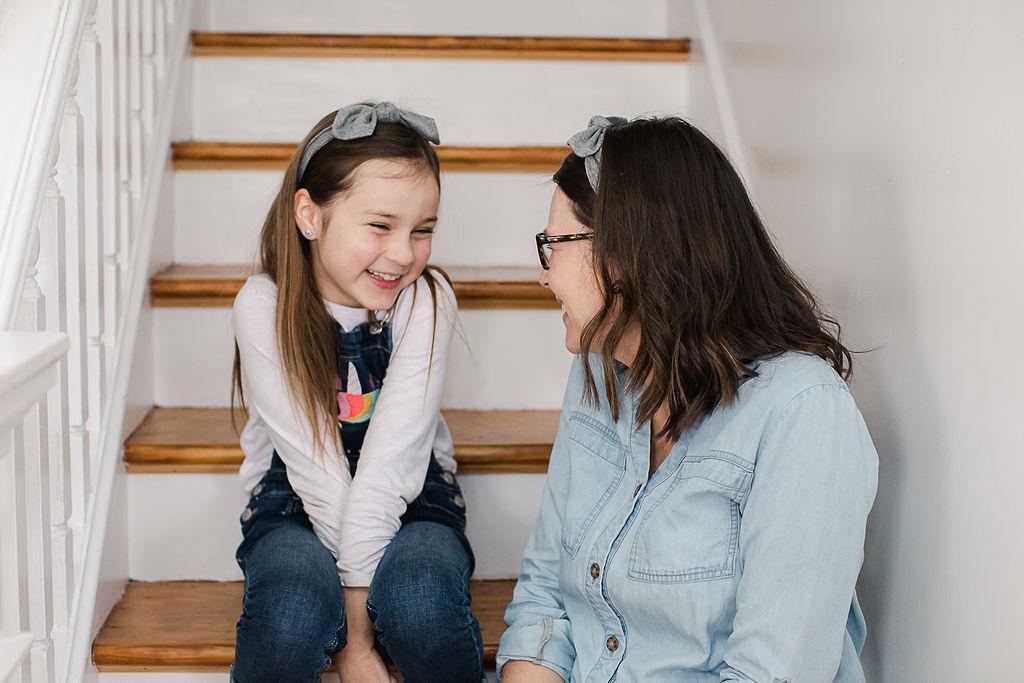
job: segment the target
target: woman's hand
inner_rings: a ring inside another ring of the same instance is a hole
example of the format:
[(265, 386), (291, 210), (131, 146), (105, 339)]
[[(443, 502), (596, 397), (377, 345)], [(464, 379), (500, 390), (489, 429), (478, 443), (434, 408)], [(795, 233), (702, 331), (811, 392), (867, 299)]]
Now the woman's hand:
[(545, 667), (525, 660), (513, 660), (507, 662), (501, 669), (501, 683), (563, 683), (563, 679), (557, 674)]

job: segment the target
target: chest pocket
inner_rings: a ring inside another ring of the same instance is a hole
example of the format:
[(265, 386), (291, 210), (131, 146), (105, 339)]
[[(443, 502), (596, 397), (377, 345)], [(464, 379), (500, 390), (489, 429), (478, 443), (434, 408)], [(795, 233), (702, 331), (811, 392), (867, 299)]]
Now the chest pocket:
[(575, 557), (585, 536), (625, 475), (625, 452), (614, 431), (588, 415), (574, 412), (569, 417), (569, 445), (571, 458), (568, 491), (563, 519), (562, 544), (569, 557)]
[(656, 583), (685, 583), (729, 578), (735, 576), (740, 524), (740, 508), (750, 489), (753, 473), (752, 466), (733, 454), (713, 451), (685, 457), (667, 490), (644, 512), (638, 525), (629, 560), (628, 577), (638, 581)]

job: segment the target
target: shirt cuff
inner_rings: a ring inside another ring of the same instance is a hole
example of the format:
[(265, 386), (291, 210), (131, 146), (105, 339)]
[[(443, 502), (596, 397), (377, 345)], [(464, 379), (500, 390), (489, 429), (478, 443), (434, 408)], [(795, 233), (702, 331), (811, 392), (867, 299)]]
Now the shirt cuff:
[(565, 681), (569, 681), (575, 658), (575, 650), (571, 640), (568, 619), (545, 618), (540, 621), (528, 624), (513, 626), (507, 629), (501, 638), (496, 660), (496, 668), (499, 673), (506, 662), (513, 660), (522, 660), (546, 667), (556, 673)]
[(341, 580), (342, 586), (357, 587), (369, 587), (375, 574), (371, 572), (345, 571), (339, 569), (339, 573)]

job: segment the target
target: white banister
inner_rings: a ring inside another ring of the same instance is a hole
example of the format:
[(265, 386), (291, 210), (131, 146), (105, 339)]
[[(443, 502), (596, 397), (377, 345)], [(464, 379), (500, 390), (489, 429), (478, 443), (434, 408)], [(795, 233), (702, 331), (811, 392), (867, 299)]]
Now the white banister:
[(79, 681), (88, 662), (101, 559), (114, 477), (120, 461), (125, 400), (146, 278), (160, 188), (166, 168), (178, 77), (187, 54), (191, 0), (2, 0), (0, 7), (0, 89), (20, 96), (0, 99), (0, 255), (0, 681)]
[(54, 616), (51, 590), (52, 566), (50, 554), (49, 478), (47, 432), (38, 427), (45, 418), (47, 394), (56, 383), (57, 368), (67, 350), (68, 342), (66, 335), (46, 333), (0, 332), (0, 382), (4, 400), (0, 402), (0, 546), (4, 551), (0, 556), (0, 680), (5, 680), (24, 666), (41, 680), (54, 680), (55, 662), (51, 636)]

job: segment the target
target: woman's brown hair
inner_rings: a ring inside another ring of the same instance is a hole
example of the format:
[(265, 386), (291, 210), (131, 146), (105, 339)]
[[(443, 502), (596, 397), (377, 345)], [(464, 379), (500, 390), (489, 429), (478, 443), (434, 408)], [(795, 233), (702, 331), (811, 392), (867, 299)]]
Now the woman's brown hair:
[[(334, 111), (319, 121), (307, 135), (290, 159), (279, 190), (268, 212), (261, 231), (258, 271), (267, 274), (277, 286), (275, 326), (282, 367), (293, 402), (309, 418), (316, 445), (322, 448), (327, 440), (338, 446), (336, 382), (337, 369), (334, 324), (314, 280), (311, 243), (300, 236), (294, 215), (294, 196), (299, 189), (306, 189), (315, 204), (325, 208), (353, 187), (355, 169), (365, 162), (376, 159), (390, 159), (408, 162), (410, 173), (428, 171), (440, 186), (440, 169), (436, 152), (429, 142), (411, 129), (398, 123), (379, 123), (371, 136), (345, 141), (333, 139), (313, 155), (301, 177), (297, 175), (300, 157), (310, 140), (333, 123), (335, 116)], [(245, 409), (239, 349), (236, 342), (232, 379), (232, 420), (236, 401)], [(437, 276), (450, 283), (447, 273), (434, 266), (427, 266), (425, 277), (437, 314)]]
[(614, 419), (619, 419), (614, 354), (630, 325), (639, 329), (639, 349), (631, 364), (626, 392), (640, 394), (636, 424), (649, 422), (661, 406), (668, 406), (668, 419), (659, 436), (675, 439), (703, 416), (735, 399), (740, 383), (756, 374), (748, 365), (792, 350), (822, 357), (847, 381), (852, 373), (852, 354), (840, 341), (840, 324), (823, 312), (812, 293), (788, 267), (773, 244), (736, 171), (718, 147), (698, 129), (680, 118), (657, 118), (612, 125), (605, 134), (596, 193), (587, 180), (583, 159), (570, 152), (553, 179), (571, 201), (576, 219), (593, 230), (593, 262), (604, 305), (581, 333), (581, 356), (584, 367), (587, 399), (597, 404), (598, 392), (588, 355), (600, 341), (605, 393)]

